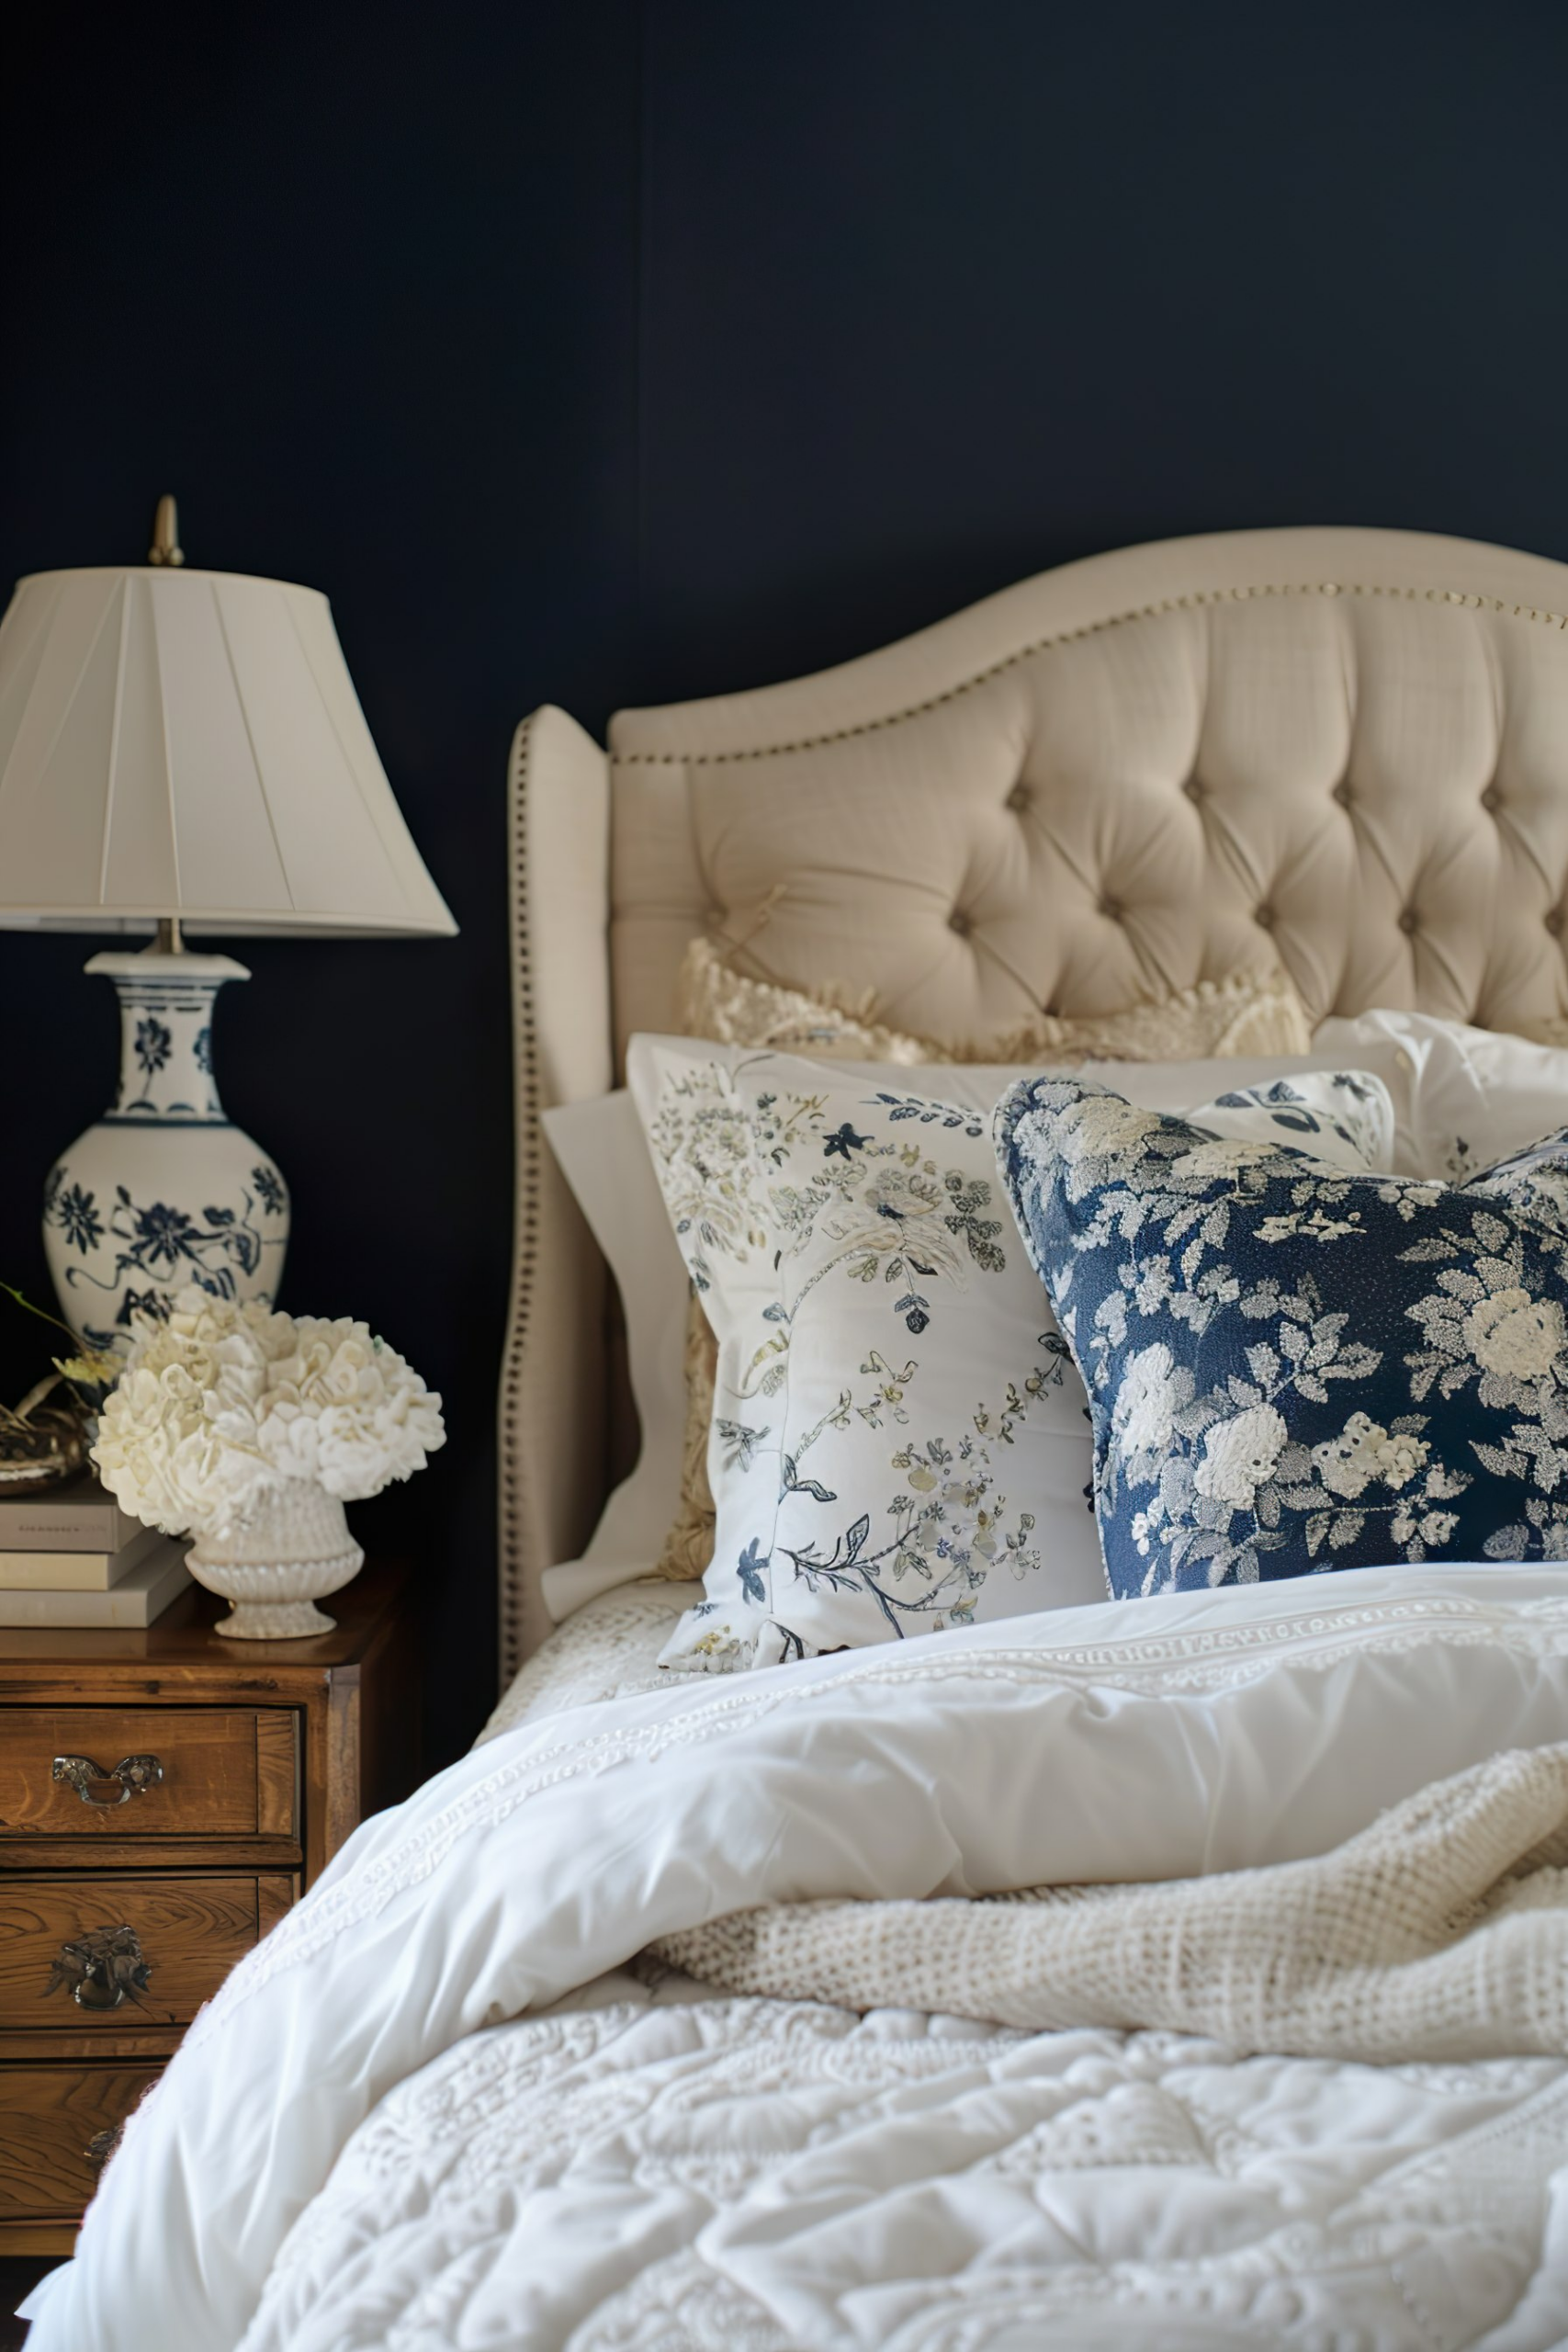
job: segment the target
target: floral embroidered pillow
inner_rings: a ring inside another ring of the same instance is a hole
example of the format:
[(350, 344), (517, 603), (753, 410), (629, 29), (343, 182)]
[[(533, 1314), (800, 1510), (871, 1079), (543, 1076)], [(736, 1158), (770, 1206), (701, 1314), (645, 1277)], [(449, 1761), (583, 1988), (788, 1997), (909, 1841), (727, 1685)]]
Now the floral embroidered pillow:
[[(718, 1343), (708, 1468), (716, 1503), (715, 1547), (701, 1602), (682, 1617), (661, 1662), (690, 1670), (726, 1671), (1105, 1596), (1104, 1572), (1088, 1499), (1091, 1464), (1084, 1391), (1007, 1212), (984, 1114), (820, 1063), (647, 1036), (632, 1043), (628, 1075), (679, 1245)], [(1212, 1106), (1220, 1123), (1313, 1139), (1359, 1165), (1392, 1136), (1392, 1108), (1378, 1080), (1313, 1075)]]
[[(829, 983), (811, 992), (739, 971), (715, 941), (701, 937), (689, 943), (678, 982), (679, 1028), (688, 1037), (819, 1057), (931, 1066), (979, 1061), (1073, 1067), (1092, 1057), (1160, 1062), (1211, 1057), (1282, 1057), (1306, 1053), (1311, 1044), (1310, 1023), (1293, 984), (1283, 970), (1234, 973), (1220, 982), (1200, 982), (1160, 1001), (1135, 1004), (1118, 1013), (1067, 1019), (1043, 1014), (992, 1039), (953, 1046), (896, 1030), (878, 1020), (872, 997)], [(694, 1296), (687, 1322), (684, 1358), (686, 1412), (677, 1512), (664, 1538), (654, 1574), (672, 1579), (700, 1578), (714, 1553), (715, 1509), (707, 1471), (707, 1444), (713, 1409), (716, 1344)]]
[(995, 1136), (999, 1168), (1019, 1223), (1087, 1386), (1092, 1420), (1096, 1507), (1111, 1589), (1119, 1597), (1405, 1560), (1568, 1557), (1568, 1226), (1553, 1175), (1568, 1158), (1564, 1135), (1466, 1185), (1327, 1170), (1269, 1144), (1208, 1139), (1196, 1123), (1141, 1112), (1118, 1096), (1069, 1078), (1019, 1082), (997, 1106)]
[(1563, 1128), (1502, 1161), (1483, 1175), (1471, 1179), (1472, 1188), (1568, 1235), (1568, 1128)]

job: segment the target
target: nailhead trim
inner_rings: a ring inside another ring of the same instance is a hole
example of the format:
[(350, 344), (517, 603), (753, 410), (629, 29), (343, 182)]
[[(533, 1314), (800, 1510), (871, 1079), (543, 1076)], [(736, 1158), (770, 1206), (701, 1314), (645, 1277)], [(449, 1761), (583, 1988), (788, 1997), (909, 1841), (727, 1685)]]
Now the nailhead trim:
[(1453, 590), (1402, 588), (1363, 583), (1344, 584), (1333, 582), (1200, 591), (1168, 598), (1036, 640), (943, 692), (893, 713), (849, 727), (781, 744), (716, 752), (613, 752), (612, 764), (720, 765), (797, 753), (875, 732), (925, 714), (959, 698), (1018, 665), (1060, 647), (1135, 622), (1174, 611), (1273, 596), (1375, 597), (1455, 605), (1568, 631), (1568, 616)]
[(524, 1662), (524, 1601), (534, 1566), (521, 1511), (524, 1467), (520, 1430), (523, 1372), (531, 1327), (540, 1234), (542, 1161), (539, 1060), (529, 928), (525, 919), (527, 872), (527, 807), (531, 720), (523, 721), (513, 738), (509, 789), (510, 917), (515, 1127), (515, 1217), (510, 1305), (500, 1387), (498, 1442), (498, 1620), (500, 1688), (505, 1689)]

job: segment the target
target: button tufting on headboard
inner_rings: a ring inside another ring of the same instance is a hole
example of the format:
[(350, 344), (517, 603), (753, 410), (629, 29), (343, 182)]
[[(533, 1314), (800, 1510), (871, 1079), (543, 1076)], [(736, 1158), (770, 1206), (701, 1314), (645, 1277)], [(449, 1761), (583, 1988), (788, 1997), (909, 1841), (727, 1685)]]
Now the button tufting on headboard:
[[(710, 892), (744, 917), (771, 891), (788, 886), (751, 947), (752, 967), (797, 984), (831, 980), (874, 998), (882, 1020), (959, 1044), (1007, 1031), (1048, 1001), (1087, 1014), (1282, 958), (1313, 1014), (1405, 1001), (1460, 1018), (1547, 1020), (1567, 1011), (1562, 957), (1538, 929), (1531, 949), (1516, 910), (1568, 881), (1568, 571), (1538, 559), (1401, 533), (1307, 531), (1238, 535), (1131, 550), (1045, 575), (883, 653), (791, 685), (660, 711), (621, 714), (615, 723), (615, 951), (618, 1033), (668, 1019), (672, 970)], [(961, 963), (931, 955), (929, 909), (950, 906), (960, 876), (964, 900), (951, 927), (977, 951)]]

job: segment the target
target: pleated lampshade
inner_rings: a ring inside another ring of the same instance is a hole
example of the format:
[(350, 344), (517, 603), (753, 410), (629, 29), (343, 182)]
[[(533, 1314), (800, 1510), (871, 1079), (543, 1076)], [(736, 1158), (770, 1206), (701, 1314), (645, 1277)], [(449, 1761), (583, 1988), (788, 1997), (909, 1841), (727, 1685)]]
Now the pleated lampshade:
[(457, 928), (410, 835), (369, 732), (343, 657), (324, 594), (269, 579), (194, 570), (110, 568), (43, 572), (21, 580), (0, 628), (0, 926), (135, 933), (171, 915), (196, 930), (235, 933), (451, 934)]

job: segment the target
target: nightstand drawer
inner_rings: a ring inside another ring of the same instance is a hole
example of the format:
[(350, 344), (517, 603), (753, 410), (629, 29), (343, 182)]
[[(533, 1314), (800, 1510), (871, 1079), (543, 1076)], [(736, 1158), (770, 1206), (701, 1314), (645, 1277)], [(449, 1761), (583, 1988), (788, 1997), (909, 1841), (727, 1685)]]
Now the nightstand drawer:
[(161, 2070), (158, 2066), (89, 2065), (67, 2066), (13, 2066), (0, 2072), (0, 2222), (75, 2218), (90, 2199), (114, 2136)]
[(86, 1708), (0, 1711), (0, 1840), (38, 1835), (126, 1838), (297, 1836), (297, 1717), (290, 1709)]
[(66, 2033), (74, 2045), (84, 2034), (117, 2036), (188, 2024), (233, 1966), (288, 1904), (293, 1885), (286, 1876), (192, 1875), (156, 1877), (118, 1873), (13, 1879), (0, 1884), (0, 2056), (7, 2034)]

